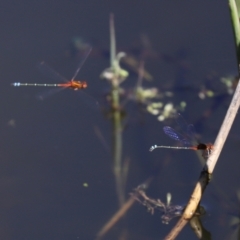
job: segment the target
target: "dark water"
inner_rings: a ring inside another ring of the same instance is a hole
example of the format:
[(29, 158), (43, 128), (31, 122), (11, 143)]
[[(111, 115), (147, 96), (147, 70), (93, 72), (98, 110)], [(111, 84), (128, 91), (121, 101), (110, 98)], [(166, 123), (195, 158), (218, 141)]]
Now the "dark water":
[[(146, 60), (145, 66), (153, 76), (155, 81), (146, 85), (160, 87), (176, 86), (173, 102), (185, 100), (188, 104), (184, 116), (188, 122), (195, 122), (197, 130), (203, 137), (203, 141), (210, 142), (214, 140), (230, 101), (231, 97), (220, 98), (216, 103), (213, 99), (202, 101), (192, 89), (199, 88), (209, 74), (220, 76), (237, 73), (235, 53), (227, 3), (223, 1), (204, 1), (197, 3), (186, 1), (177, 2), (169, 1), (46, 1), (42, 1), (13, 1), (0, 3), (0, 27), (1, 31), (0, 44), (0, 77), (1, 81), (0, 100), (1, 113), (0, 156), (0, 212), (0, 238), (6, 240), (59, 239), (94, 239), (97, 232), (118, 208), (112, 165), (111, 153), (106, 148), (111, 149), (111, 125), (100, 112), (90, 108), (80, 100), (76, 92), (65, 90), (44, 101), (39, 101), (34, 97), (42, 90), (38, 88), (16, 88), (9, 86), (13, 82), (46, 82), (50, 81), (37, 71), (36, 65), (43, 60), (66, 77), (71, 77), (79, 62), (77, 57), (66, 57), (71, 39), (77, 35), (87, 40), (93, 47), (93, 53), (97, 49), (109, 49), (109, 12), (115, 13), (117, 44), (120, 49), (131, 49), (143, 33), (150, 38), (152, 49), (164, 57)], [(151, 153), (147, 150), (154, 144), (174, 144), (172, 140), (167, 138), (162, 131), (163, 124), (157, 121), (156, 117), (146, 113), (144, 124), (140, 123), (140, 119), (135, 106), (131, 105), (126, 129), (123, 135), (123, 158), (129, 157), (131, 162), (126, 190), (127, 193), (150, 176), (156, 176), (148, 192), (149, 196), (165, 200), (166, 192), (172, 192), (174, 204), (185, 204), (189, 197), (202, 168), (194, 152), (158, 150)], [(212, 239), (237, 239), (231, 236), (236, 229), (230, 227), (231, 217), (239, 212), (236, 194), (240, 180), (238, 155), (240, 138), (236, 120), (230, 136), (225, 145), (214, 173), (212, 182), (206, 190), (202, 201), (208, 212), (202, 219), (204, 225), (212, 235)], [(140, 204), (135, 204), (124, 219), (112, 229), (105, 239), (118, 239), (123, 228), (128, 230), (128, 239), (162, 239), (169, 231), (176, 221), (174, 220), (167, 226), (162, 224), (158, 212), (152, 217)], [(88, 93), (99, 100), (108, 89), (108, 84), (99, 79), (99, 75), (109, 64), (109, 59), (101, 55), (92, 54), (87, 60), (79, 75), (89, 83)], [(187, 226), (177, 239), (196, 239), (195, 235)], [(95, 132), (96, 127), (100, 129), (107, 143), (107, 148), (101, 143)], [(133, 72), (124, 86), (133, 86), (138, 76)], [(204, 112), (215, 104), (209, 118), (199, 121)], [(189, 90), (184, 90), (183, 86), (190, 86)], [(84, 187), (83, 183), (88, 183), (88, 187)]]

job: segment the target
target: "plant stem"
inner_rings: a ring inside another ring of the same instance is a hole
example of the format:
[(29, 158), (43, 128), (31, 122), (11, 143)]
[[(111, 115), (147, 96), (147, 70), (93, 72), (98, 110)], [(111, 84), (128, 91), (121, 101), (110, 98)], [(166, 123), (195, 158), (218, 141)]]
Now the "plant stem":
[(119, 86), (119, 75), (118, 70), (119, 70), (118, 66), (116, 62), (116, 41), (115, 37), (114, 18), (113, 13), (110, 16), (110, 41), (111, 57), (110, 64), (113, 72), (112, 85), (111, 95), (112, 103), (112, 110), (113, 132), (113, 151), (114, 167), (113, 171), (115, 176), (116, 188), (119, 204), (121, 206), (124, 204), (125, 198), (123, 182), (122, 175), (122, 121), (121, 112)]
[(229, 5), (231, 17), (232, 25), (235, 39), (236, 45), (236, 51), (237, 55), (238, 63), (240, 63), (240, 29), (239, 18), (236, 4), (235, 0), (229, 0)]
[(204, 191), (209, 182), (209, 179), (214, 169), (217, 162), (222, 149), (225, 142), (234, 120), (239, 108), (240, 104), (240, 79), (231, 102), (219, 132), (214, 144), (214, 149), (207, 161), (205, 166), (201, 174), (193, 192), (183, 214), (181, 218), (175, 226), (171, 231), (166, 237), (165, 240), (175, 239), (176, 237), (182, 229), (193, 216), (195, 212), (200, 201)]
[[(240, 105), (240, 78), (238, 84), (231, 102), (223, 122), (214, 144), (214, 149), (207, 161), (205, 166), (201, 174), (193, 192), (181, 218), (170, 232), (165, 238), (165, 240), (171, 240), (176, 238), (176, 237), (182, 229), (188, 222), (193, 216), (202, 197), (203, 193), (207, 186), (209, 182), (209, 180), (218, 160), (220, 154), (237, 113)], [(240, 31), (239, 18), (236, 6), (235, 0), (229, 0), (229, 3), (235, 38), (236, 44), (236, 50), (238, 61), (238, 66), (240, 62)]]

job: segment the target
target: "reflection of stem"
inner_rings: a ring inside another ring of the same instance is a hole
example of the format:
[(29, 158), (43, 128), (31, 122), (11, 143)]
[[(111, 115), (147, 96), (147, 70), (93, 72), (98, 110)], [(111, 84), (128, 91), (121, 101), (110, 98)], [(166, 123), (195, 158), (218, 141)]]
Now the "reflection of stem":
[(113, 149), (114, 167), (114, 171), (116, 184), (116, 188), (118, 196), (120, 206), (122, 206), (124, 202), (124, 192), (122, 178), (122, 165), (121, 161), (122, 149), (122, 130), (121, 115), (119, 101), (119, 93), (118, 89), (112, 89), (112, 94), (111, 92), (112, 97), (113, 117), (112, 122), (113, 120)]
[(201, 214), (200, 216), (195, 215), (192, 219), (191, 217), (190, 223), (189, 221), (190, 226), (195, 233), (198, 239), (210, 240), (212, 239), (211, 234), (203, 225), (200, 218)]
[(111, 14), (110, 17), (110, 41), (111, 47), (110, 45), (111, 51), (111, 66), (113, 73), (113, 77), (111, 82), (112, 84), (111, 96), (112, 104), (112, 110), (113, 132), (113, 150), (114, 168), (114, 172), (116, 184), (116, 189), (120, 206), (124, 205), (124, 190), (122, 178), (122, 165), (121, 160), (122, 156), (122, 127), (121, 110), (120, 106), (119, 85), (119, 77), (118, 68), (116, 65), (116, 45), (115, 36), (114, 21), (113, 14)]

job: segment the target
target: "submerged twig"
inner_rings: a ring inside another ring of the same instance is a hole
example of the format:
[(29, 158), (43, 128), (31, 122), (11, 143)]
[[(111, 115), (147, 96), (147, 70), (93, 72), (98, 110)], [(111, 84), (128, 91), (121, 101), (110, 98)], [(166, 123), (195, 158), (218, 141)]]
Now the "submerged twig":
[[(124, 204), (110, 219), (101, 229), (97, 234), (96, 240), (98, 240), (102, 238), (119, 220), (124, 216), (131, 207), (136, 200), (138, 200), (139, 193), (137, 192), (133, 193), (135, 194), (130, 194), (131, 196)], [(152, 178), (148, 178), (145, 182), (140, 185), (142, 188), (144, 185), (144, 189), (147, 189), (150, 184), (150, 183), (152, 180)]]
[(145, 184), (141, 184), (136, 189), (135, 188), (133, 193), (131, 193), (131, 196), (141, 204), (146, 207), (148, 211), (152, 214), (154, 214), (155, 210), (156, 209), (162, 212), (161, 220), (162, 218), (162, 223), (167, 224), (174, 218), (177, 217), (181, 216), (183, 211), (184, 207), (180, 205), (175, 205), (171, 204), (171, 195), (169, 192), (167, 195), (167, 202), (165, 203), (163, 202), (159, 199), (154, 199), (147, 196), (145, 192), (146, 189)]
[(97, 238), (95, 239), (101, 239), (116, 223), (123, 217), (133, 204), (135, 201), (135, 199), (131, 197), (124, 203), (124, 204), (111, 218), (101, 229), (97, 234)]

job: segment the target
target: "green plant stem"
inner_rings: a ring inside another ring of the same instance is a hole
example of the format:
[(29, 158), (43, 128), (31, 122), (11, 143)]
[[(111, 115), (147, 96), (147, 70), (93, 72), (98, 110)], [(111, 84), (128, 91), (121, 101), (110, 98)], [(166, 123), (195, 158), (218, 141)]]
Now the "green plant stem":
[(239, 65), (240, 61), (240, 29), (239, 18), (236, 4), (235, 0), (229, 0), (229, 5), (231, 18), (233, 30), (235, 38), (236, 46), (236, 50), (238, 62)]
[(113, 153), (114, 165), (113, 169), (115, 177), (116, 188), (119, 204), (121, 206), (124, 204), (125, 198), (123, 182), (122, 175), (122, 122), (120, 102), (119, 74), (118, 72), (119, 68), (116, 64), (116, 42), (115, 38), (114, 17), (112, 13), (110, 16), (110, 39), (111, 61), (110, 65), (113, 72), (113, 78), (111, 82), (112, 84), (111, 96), (112, 102), (112, 110), (113, 132)]
[(116, 43), (115, 34), (114, 19), (114, 15), (112, 14), (110, 14), (110, 65), (113, 70), (114, 70), (114, 65), (116, 57)]

